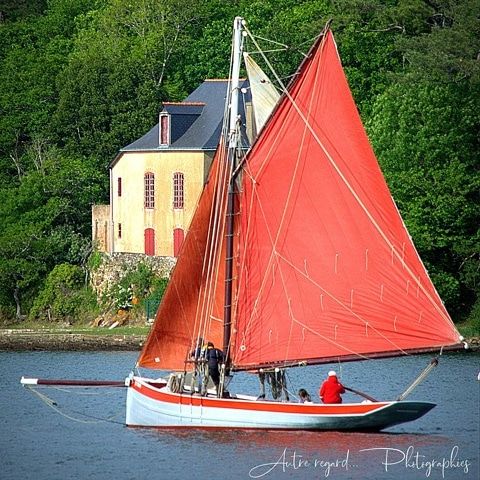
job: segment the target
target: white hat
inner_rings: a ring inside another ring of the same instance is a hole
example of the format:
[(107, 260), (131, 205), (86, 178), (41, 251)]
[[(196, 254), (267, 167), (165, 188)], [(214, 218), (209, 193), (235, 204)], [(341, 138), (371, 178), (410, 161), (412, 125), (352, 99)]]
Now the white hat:
[(328, 376), (336, 376), (336, 372), (332, 370), (328, 372)]

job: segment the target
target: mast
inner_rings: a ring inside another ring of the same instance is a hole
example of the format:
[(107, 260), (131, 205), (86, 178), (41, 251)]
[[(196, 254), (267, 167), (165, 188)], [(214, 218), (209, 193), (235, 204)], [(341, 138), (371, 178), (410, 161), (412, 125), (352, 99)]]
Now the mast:
[[(242, 33), (243, 19), (237, 16), (234, 21), (233, 50), (230, 95), (230, 108), (228, 138), (228, 152), (227, 159), (233, 173), (236, 165), (236, 159), (239, 137), (239, 131), (238, 127), (239, 121), (238, 105), (239, 91), (239, 82), (240, 66), (242, 51)], [(226, 254), (225, 277), (224, 321), (224, 329), (223, 350), (227, 356), (226, 360), (227, 366), (229, 363), (229, 346), (231, 334), (232, 300), (233, 261), (234, 251), (233, 245), (234, 223), (235, 197), (235, 180), (233, 174), (229, 182), (226, 218)]]

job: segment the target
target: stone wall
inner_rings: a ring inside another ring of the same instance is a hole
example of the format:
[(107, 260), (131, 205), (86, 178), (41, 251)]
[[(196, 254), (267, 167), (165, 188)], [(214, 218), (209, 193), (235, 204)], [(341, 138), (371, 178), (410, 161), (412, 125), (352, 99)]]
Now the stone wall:
[(112, 285), (118, 282), (128, 271), (135, 270), (139, 263), (144, 263), (150, 266), (155, 274), (163, 278), (168, 278), (172, 269), (176, 262), (175, 258), (169, 257), (148, 256), (144, 254), (126, 253), (113, 253), (115, 254), (100, 253), (102, 261), (99, 267), (90, 272), (90, 280), (92, 287), (96, 292), (99, 297)]

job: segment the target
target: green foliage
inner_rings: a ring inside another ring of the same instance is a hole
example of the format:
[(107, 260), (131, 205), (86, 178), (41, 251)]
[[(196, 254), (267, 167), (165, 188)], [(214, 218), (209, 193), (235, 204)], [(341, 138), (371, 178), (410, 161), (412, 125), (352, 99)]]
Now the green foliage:
[(477, 299), (473, 307), (467, 320), (469, 324), (472, 328), (474, 331), (474, 335), (479, 336), (480, 334), (480, 299), (477, 298)]
[(140, 262), (135, 269), (127, 270), (118, 282), (112, 285), (106, 294), (103, 301), (106, 307), (112, 307), (116, 310), (121, 309), (127, 310), (133, 307), (140, 308), (144, 299), (156, 292), (157, 297), (163, 295), (163, 289), (160, 293), (159, 285), (163, 285), (162, 280), (158, 279), (153, 272), (150, 266), (144, 263)]
[(151, 289), (151, 293), (144, 299), (142, 303), (149, 317), (152, 318), (157, 310), (165, 292), (168, 282), (168, 278), (155, 278), (152, 284)]
[(61, 264), (55, 266), (47, 277), (44, 285), (34, 302), (29, 315), (29, 320), (47, 320), (51, 322), (65, 321), (82, 321), (87, 313), (91, 315), (96, 308), (96, 301), (94, 293), (88, 288), (83, 286), (84, 276), (83, 270), (80, 267), (68, 264)]
[(150, 129), (158, 114), (158, 106), (162, 100), (169, 99), (179, 100), (188, 93), (177, 74), (182, 65), (182, 53), (188, 42), (188, 36), (202, 12), (202, 6), (193, 0), (152, 0), (132, 2), (128, 0), (113, 0), (102, 7), (78, 18), (82, 28), (75, 40), (74, 49), (66, 67), (58, 77), (60, 95), (53, 123), (57, 138), (64, 145), (73, 151), (96, 155), (104, 160), (104, 168), (118, 150)]
[(105, 190), (106, 185), (98, 170), (91, 160), (71, 157), (64, 157), (58, 149), (50, 149), (38, 154), (33, 160), (38, 166), (24, 174), (18, 183), (8, 187), (0, 188), (0, 192), (3, 200), (0, 206), (0, 288), (0, 297), (3, 305), (17, 305), (17, 317), (29, 308), (46, 274), (53, 269), (55, 265), (66, 262), (84, 265), (90, 249), (90, 205), (100, 198)]
[(103, 261), (101, 252), (95, 251), (93, 252), (92, 252), (88, 259), (87, 264), (89, 271), (95, 271), (99, 269)]
[(443, 83), (458, 83), (466, 80), (472, 84), (478, 85), (480, 81), (480, 67), (478, 59), (478, 55), (480, 44), (480, 3), (475, 0), (467, 0), (429, 2), (430, 13), (423, 16), (425, 25), (430, 25), (429, 34), (400, 38), (398, 42), (398, 47), (409, 66), (409, 72), (420, 78)]
[(4, 21), (15, 21), (22, 18), (27, 17), (30, 15), (38, 15), (42, 13), (46, 7), (47, 0), (2, 0), (2, 3), (0, 9), (2, 13)]
[(480, 123), (480, 93), (463, 85), (432, 85), (425, 81), (419, 86), (417, 77), (412, 77), (412, 84), (407, 81), (392, 86), (376, 99), (372, 116), (367, 125), (393, 195), (422, 257), (427, 264), (438, 289), (450, 310), (458, 316), (466, 315), (479, 292), (480, 275), (479, 266), (480, 243), (479, 238), (480, 213), (477, 207), (480, 200), (480, 173), (478, 169), (478, 143), (477, 130)]

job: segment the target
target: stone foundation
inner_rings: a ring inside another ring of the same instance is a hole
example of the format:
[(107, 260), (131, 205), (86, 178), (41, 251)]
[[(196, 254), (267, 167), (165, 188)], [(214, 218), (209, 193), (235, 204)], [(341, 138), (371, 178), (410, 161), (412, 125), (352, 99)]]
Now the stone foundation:
[(155, 274), (162, 278), (168, 278), (172, 269), (177, 261), (174, 257), (167, 257), (149, 256), (144, 254), (128, 253), (113, 253), (115, 254), (100, 253), (102, 260), (101, 265), (90, 273), (90, 283), (99, 298), (114, 284), (119, 282), (126, 272), (136, 269), (139, 263), (143, 263), (149, 265)]

